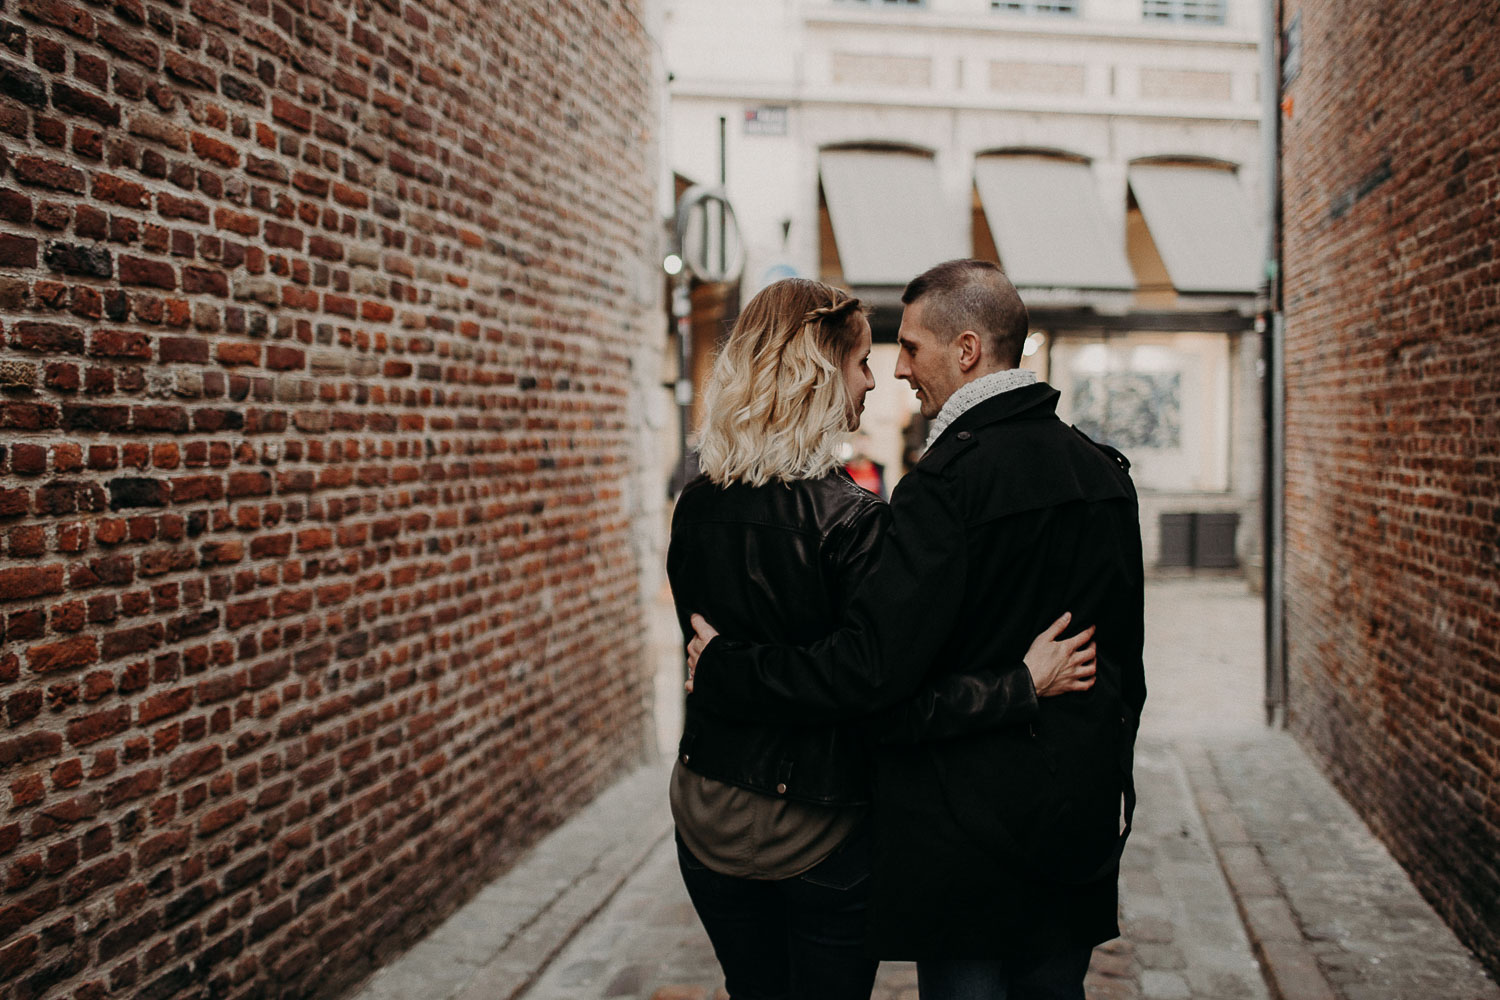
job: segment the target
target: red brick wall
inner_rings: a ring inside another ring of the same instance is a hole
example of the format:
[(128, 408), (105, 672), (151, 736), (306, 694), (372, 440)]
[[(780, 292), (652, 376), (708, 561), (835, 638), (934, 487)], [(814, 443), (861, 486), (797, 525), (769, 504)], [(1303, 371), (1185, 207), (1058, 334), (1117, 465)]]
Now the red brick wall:
[(638, 289), (654, 239), (651, 52), (635, 2), (580, 5), (539, 0), (0, 0), (0, 867), (0, 981), (16, 996), (335, 996), (438, 920), (538, 835), (645, 752), (648, 702), (631, 481), (637, 462), (631, 405), (642, 346), (661, 337), (662, 320)]
[(1302, 71), (1287, 89), (1293, 109), (1283, 120), (1285, 206), (1284, 295), (1287, 332), (1287, 603), (1291, 723), (1457, 932), (1494, 968), (1500, 968), (1500, 456), (1500, 63), (1500, 10), (1492, 3), (1452, 0), (1392, 5), (1349, 0), (1287, 0), (1283, 24), (1301, 11)]

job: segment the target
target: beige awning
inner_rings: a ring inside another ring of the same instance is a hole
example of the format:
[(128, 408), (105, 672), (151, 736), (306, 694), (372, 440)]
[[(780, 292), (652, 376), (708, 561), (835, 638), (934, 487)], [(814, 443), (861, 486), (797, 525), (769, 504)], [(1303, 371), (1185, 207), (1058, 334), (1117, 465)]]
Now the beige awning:
[(1139, 165), (1129, 168), (1129, 184), (1176, 291), (1188, 293), (1254, 293), (1261, 285), (1263, 248), (1248, 198), (1235, 173), (1225, 169), (1191, 166)]
[(1087, 163), (1037, 156), (986, 156), (975, 161), (975, 184), (1004, 269), (1017, 288), (1133, 289), (1136, 283), (1126, 256), (1123, 228), (1108, 221)]
[(916, 154), (858, 150), (831, 150), (820, 154), (820, 175), (845, 282), (851, 286), (890, 285), (902, 286), (926, 269), (945, 260), (967, 256), (960, 219), (946, 209), (942, 201), (936, 164), (932, 158)]

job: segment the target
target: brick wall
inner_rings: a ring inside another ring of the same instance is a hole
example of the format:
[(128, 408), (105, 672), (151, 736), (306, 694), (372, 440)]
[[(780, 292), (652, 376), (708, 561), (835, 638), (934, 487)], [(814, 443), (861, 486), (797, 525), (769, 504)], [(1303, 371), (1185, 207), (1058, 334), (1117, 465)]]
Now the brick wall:
[(1293, 109), (1283, 120), (1285, 206), (1284, 299), (1287, 324), (1287, 604), (1291, 724), (1445, 917), (1493, 970), (1500, 967), (1500, 485), (1500, 63), (1500, 14), (1494, 4), (1455, 0), (1400, 5), (1341, 0), (1286, 0), (1283, 24), (1301, 12), (1302, 70), (1287, 90)]
[(530, 0), (0, 0), (0, 890), (0, 992), (9, 997), (336, 996), (447, 913), (530, 842), (646, 751), (649, 682), (638, 579), (660, 519), (660, 484), (643, 487), (636, 420), (664, 328), (649, 267), (654, 246), (652, 54), (634, 0), (604, 5)]

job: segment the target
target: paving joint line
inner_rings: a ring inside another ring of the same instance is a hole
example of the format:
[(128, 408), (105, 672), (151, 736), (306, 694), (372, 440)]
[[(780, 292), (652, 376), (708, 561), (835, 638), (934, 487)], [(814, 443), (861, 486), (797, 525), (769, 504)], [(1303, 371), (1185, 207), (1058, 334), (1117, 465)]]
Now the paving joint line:
[(666, 782), (663, 762), (647, 762), (619, 777), (597, 797), (524, 852), (515, 863), (411, 947), (376, 970), (349, 995), (351, 1000), (515, 1000), (530, 990), (563, 951), (641, 869), (668, 838), (672, 828), (664, 797), (650, 796)]
[[(542, 954), (540, 958), (510, 991), (495, 1000), (517, 1000), (533, 987), (551, 967), (562, 952), (577, 936), (581, 929), (596, 917), (615, 897), (634, 874), (641, 869), (656, 849), (670, 834), (670, 828), (650, 838), (643, 850), (639, 850), (624, 869), (618, 872), (606, 890), (572, 920)], [(561, 901), (602, 870), (599, 860), (610, 852), (606, 851), (597, 857), (588, 869), (515, 931), (497, 951), (490, 961), (479, 967), (476, 972), (503, 959), (506, 950), (530, 929), (540, 923), (557, 908)], [(467, 993), (468, 983), (453, 994), (459, 998)]]
[(1280, 883), (1267, 864), (1258, 844), (1251, 838), (1224, 787), (1208, 749), (1195, 742), (1179, 745), (1196, 808), (1203, 820), (1212, 852), (1223, 874), (1273, 1000), (1341, 1000), (1341, 995), (1329, 982), (1308, 943), (1298, 917)]

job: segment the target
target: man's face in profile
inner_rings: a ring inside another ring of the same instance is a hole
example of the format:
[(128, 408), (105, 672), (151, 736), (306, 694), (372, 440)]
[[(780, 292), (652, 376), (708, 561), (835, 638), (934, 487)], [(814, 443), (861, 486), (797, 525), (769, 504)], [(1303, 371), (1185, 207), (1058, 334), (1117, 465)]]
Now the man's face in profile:
[(899, 352), (894, 373), (896, 378), (907, 381), (917, 393), (921, 415), (930, 420), (935, 418), (961, 381), (954, 343), (945, 343), (922, 323), (923, 303), (919, 300), (905, 307), (898, 335)]

